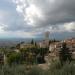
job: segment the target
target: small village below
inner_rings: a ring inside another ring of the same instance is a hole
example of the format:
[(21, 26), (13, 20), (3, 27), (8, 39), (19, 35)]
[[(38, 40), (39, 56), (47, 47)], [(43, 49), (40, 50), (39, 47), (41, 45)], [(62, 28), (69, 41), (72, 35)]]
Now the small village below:
[[(75, 59), (75, 38), (70, 38), (59, 41), (54, 39), (52, 40), (49, 39), (49, 35), (50, 34), (46, 33), (45, 38), (45, 40), (42, 40), (38, 42), (34, 41), (34, 39), (30, 40), (32, 41), (28, 43), (22, 42), (19, 43), (13, 47), (7, 48), (0, 48), (0, 64), (6, 65), (5, 64), (11, 65), (14, 64), (24, 64), (29, 66), (30, 69), (30, 65), (32, 66), (36, 65), (45, 70), (46, 69), (48, 69), (51, 63), (52, 62), (56, 62), (57, 60), (61, 60), (61, 62), (63, 62), (62, 60), (66, 61), (67, 60), (72, 61), (70, 60), (74, 61)], [(62, 58), (61, 54), (62, 56), (62, 52), (63, 53), (66, 55), (64, 56), (64, 54)], [(64, 57), (66, 58), (65, 59), (63, 58)], [(61, 51), (63, 50), (64, 52)]]
[(68, 74), (74, 75), (75, 73), (74, 74), (75, 70), (74, 72), (75, 66), (75, 38), (69, 38), (62, 40), (50, 39), (50, 35), (49, 32), (46, 32), (44, 36), (44, 39), (43, 39), (39, 41), (34, 40), (36, 39), (32, 39), (28, 42), (24, 42), (28, 40), (18, 42), (18, 43), (13, 46), (4, 46), (0, 47), (0, 67), (1, 71), (0, 69), (1, 72), (0, 73), (4, 73), (1, 75), (64, 75), (62, 74), (66, 75), (70, 75)]

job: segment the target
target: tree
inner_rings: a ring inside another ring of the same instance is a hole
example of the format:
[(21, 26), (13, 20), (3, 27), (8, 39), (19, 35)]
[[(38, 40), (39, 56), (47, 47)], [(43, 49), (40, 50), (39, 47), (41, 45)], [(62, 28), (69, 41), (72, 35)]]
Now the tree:
[(37, 46), (37, 43), (35, 41), (35, 46)]
[(32, 38), (31, 43), (32, 44), (34, 44), (34, 40)]
[(19, 64), (21, 61), (20, 62), (21, 58), (21, 54), (20, 53), (12, 52), (7, 55), (7, 60), (8, 64), (13, 64), (14, 63)]
[(63, 42), (60, 50), (59, 53), (59, 58), (61, 63), (63, 64), (63, 62), (69, 61), (70, 62), (72, 58), (71, 57), (71, 50), (70, 52), (69, 48), (67, 48), (65, 41), (64, 44)]
[(15, 48), (20, 49), (20, 43), (15, 46), (17, 47)]

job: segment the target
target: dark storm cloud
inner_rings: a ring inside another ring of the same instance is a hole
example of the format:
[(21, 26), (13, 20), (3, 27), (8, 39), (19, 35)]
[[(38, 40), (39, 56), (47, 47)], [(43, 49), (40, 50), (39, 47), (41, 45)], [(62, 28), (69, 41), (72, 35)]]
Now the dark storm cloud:
[[(42, 11), (42, 15), (44, 19), (44, 21), (42, 21), (39, 19), (40, 20), (36, 19), (37, 20), (36, 24), (39, 25), (55, 25), (65, 23), (71, 22), (75, 21), (75, 0), (56, 0), (52, 3), (48, 3), (50, 2), (47, 3), (48, 0), (45, 0), (46, 2), (43, 2), (43, 0), (42, 1), (41, 3), (38, 2), (36, 6), (38, 6), (38, 8)], [(38, 5), (39, 3), (39, 7)], [(44, 4), (43, 5), (43, 3), (44, 3)]]
[(33, 26), (31, 27), (35, 26), (37, 28), (41, 28), (39, 27), (43, 28), (47, 26), (51, 26), (50, 27), (53, 25), (56, 25), (55, 28), (58, 28), (59, 25), (64, 25), (64, 23), (68, 23), (73, 22), (75, 21), (75, 0), (43, 0), (45, 1), (41, 0), (26, 0), (20, 1), (22, 0), (16, 0), (17, 8), (16, 7), (17, 11), (21, 12), (21, 13), (23, 16), (26, 22), (27, 23), (31, 25)]

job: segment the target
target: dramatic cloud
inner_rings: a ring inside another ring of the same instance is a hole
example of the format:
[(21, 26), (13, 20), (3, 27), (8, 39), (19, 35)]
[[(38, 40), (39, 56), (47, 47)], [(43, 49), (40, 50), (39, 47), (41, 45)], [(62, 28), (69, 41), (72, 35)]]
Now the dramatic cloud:
[(75, 31), (75, 22), (70, 22), (72, 23), (66, 23), (64, 26), (65, 29), (69, 31)]
[[(51, 27), (53, 28), (55, 28), (51, 26), (54, 25), (58, 25), (56, 26), (63, 25), (63, 27), (65, 23), (70, 23), (69, 26), (70, 28), (71, 26), (71, 22), (74, 22), (75, 20), (75, 0), (43, 0), (45, 1), (41, 0), (16, 0), (12, 1), (15, 2), (17, 6), (16, 10), (23, 15), (24, 19), (27, 24), (32, 26), (33, 27), (39, 28), (37, 27), (41, 28), (40, 27), (42, 28), (47, 27), (47, 26), (51, 28)], [(64, 26), (66, 27), (69, 25), (67, 24)], [(73, 28), (75, 28), (73, 25), (72, 24)], [(54, 26), (57, 28), (60, 28), (58, 27)]]
[(42, 36), (42, 32), (43, 33), (47, 31), (50, 31), (51, 34), (57, 34), (55, 33), (59, 34), (57, 33), (62, 34), (63, 32), (63, 36), (66, 32), (66, 35), (72, 33), (74, 34), (75, 30), (75, 0), (0, 0), (0, 30), (3, 34), (5, 33), (10, 35), (12, 33), (15, 37), (16, 35), (21, 36), (21, 33), (24, 37), (25, 33), (28, 37), (32, 36), (30, 37), (37, 36)]

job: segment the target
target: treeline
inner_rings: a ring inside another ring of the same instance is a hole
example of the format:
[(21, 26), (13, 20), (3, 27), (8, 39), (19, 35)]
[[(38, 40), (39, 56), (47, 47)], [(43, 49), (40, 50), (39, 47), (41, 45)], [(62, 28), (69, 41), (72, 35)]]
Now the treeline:
[[(5, 63), (9, 65), (16, 64), (33, 64), (31, 65), (36, 64), (45, 63), (44, 57), (47, 52), (48, 52), (48, 48), (40, 48), (36, 46), (34, 46), (30, 48), (25, 48), (19, 49), (19, 52), (17, 52), (13, 50), (0, 49), (1, 53), (5, 56), (5, 59), (3, 59), (4, 63)], [(3, 56), (3, 58), (4, 58), (4, 57)], [(1, 60), (0, 59), (0, 61), (1, 61)], [(4, 60), (5, 60), (5, 61), (4, 62)]]
[(8, 58), (7, 62), (10, 64), (14, 63), (21, 64), (34, 64), (45, 63), (44, 57), (48, 50), (47, 48), (40, 48), (34, 47), (34, 48), (20, 49), (20, 52), (16, 53), (18, 52), (12, 52), (8, 54), (7, 55), (7, 60)]

